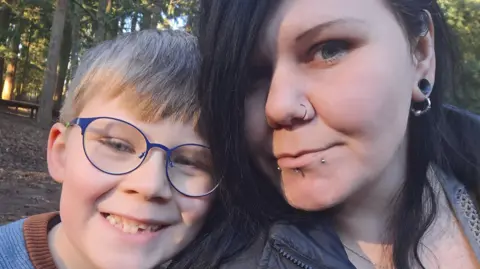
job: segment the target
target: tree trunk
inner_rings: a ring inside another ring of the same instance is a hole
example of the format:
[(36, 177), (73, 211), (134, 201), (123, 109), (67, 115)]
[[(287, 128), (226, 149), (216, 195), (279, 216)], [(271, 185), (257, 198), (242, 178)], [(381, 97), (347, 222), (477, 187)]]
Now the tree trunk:
[(131, 32), (135, 32), (136, 30), (137, 23), (138, 19), (138, 13), (134, 12), (132, 16), (131, 23)]
[(3, 57), (0, 57), (0, 98), (1, 98), (3, 90), (3, 82), (4, 82), (3, 78), (4, 68), (5, 62)]
[(155, 29), (159, 28), (158, 27), (158, 24), (160, 20), (161, 8), (161, 7), (156, 4), (155, 3), (152, 9), (152, 13), (151, 17), (152, 17), (150, 25), (150, 28)]
[(80, 29), (81, 31), (80, 23), (80, 19), (82, 15), (82, 8), (78, 6), (82, 4), (84, 0), (77, 0), (77, 1), (78, 5), (74, 4), (73, 9), (73, 11), (71, 23), (72, 28), (71, 39), (72, 44), (71, 57), (71, 65), (70, 70), (72, 77), (75, 73), (78, 65), (79, 60), (80, 40)]
[(145, 9), (143, 12), (143, 16), (141, 26), (141, 30), (143, 30), (151, 28), (152, 18), (151, 19), (152, 14), (151, 11)]
[(34, 30), (32, 24), (30, 24), (28, 32), (28, 36), (27, 41), (24, 48), (25, 52), (24, 62), (23, 67), (22, 77), (19, 89), (17, 92), (22, 93), (23, 93), (23, 87), (24, 89), (26, 79), (29, 74), (30, 60), (30, 47)]
[(116, 37), (117, 37), (119, 30), (119, 20), (123, 19), (121, 18), (119, 19), (115, 19), (111, 21), (108, 25), (109, 27), (108, 26), (107, 36), (107, 40), (113, 39)]
[(70, 60), (70, 54), (72, 46), (72, 36), (68, 33), (71, 33), (71, 27), (70, 23), (66, 22), (65, 25), (63, 35), (63, 39), (60, 52), (60, 59), (58, 69), (58, 75), (56, 84), (56, 88), (54, 96), (54, 102), (55, 100), (54, 109), (60, 109), (62, 102), (63, 88), (64, 90), (66, 76), (67, 74), (68, 64)]
[(111, 11), (113, 2), (112, 0), (107, 0), (106, 7), (106, 13), (109, 13)]
[(106, 34), (105, 28), (105, 24), (106, 22), (105, 17), (107, 5), (107, 0), (99, 0), (99, 1), (96, 20), (97, 22), (97, 26), (95, 34), (95, 43), (97, 44), (105, 40), (105, 32)]
[(15, 86), (15, 80), (16, 70), (18, 59), (19, 47), (23, 30), (23, 26), (24, 22), (21, 18), (18, 18), (14, 35), (11, 40), (11, 45), (12, 57), (8, 61), (2, 93), (2, 99), (6, 100), (10, 100), (12, 98), (13, 90)]
[[(10, 22), (10, 14), (11, 14), (10, 10), (7, 5), (4, 5), (0, 7), (0, 45), (5, 45), (5, 40), (6, 40)], [(4, 70), (5, 60), (0, 54), (0, 97), (3, 87), (3, 78)]]
[(126, 16), (125, 14), (121, 16), (120, 21), (119, 28), (119, 32), (117, 32), (121, 34), (125, 31), (125, 27), (126, 21), (125, 23)]
[(12, 59), (8, 61), (3, 87), (1, 99), (7, 100), (11, 100), (12, 96), (15, 80), (16, 63), (16, 59)]
[[(106, 40), (110, 40), (115, 38), (118, 34), (119, 30), (119, 23), (121, 19), (121, 15), (119, 18), (118, 16), (112, 19), (108, 18), (108, 23), (106, 23), (106, 26), (108, 26), (108, 29), (106, 29)], [(112, 9), (114, 6), (118, 9), (119, 8), (113, 0), (107, 0), (106, 10), (106, 14), (110, 13)]]
[(65, 22), (65, 18), (67, 9), (67, 0), (56, 0), (56, 7), (52, 24), (46, 68), (44, 75), (44, 79), (40, 101), (40, 107), (38, 113), (37, 120), (42, 128), (49, 128), (52, 122), (53, 94), (54, 93), (57, 75), (57, 68), (60, 56), (60, 50), (62, 39)]
[(6, 5), (2, 5), (4, 6), (0, 6), (0, 44), (4, 44), (5, 41), (8, 34), (9, 24), (10, 24), (11, 12), (10, 8)]

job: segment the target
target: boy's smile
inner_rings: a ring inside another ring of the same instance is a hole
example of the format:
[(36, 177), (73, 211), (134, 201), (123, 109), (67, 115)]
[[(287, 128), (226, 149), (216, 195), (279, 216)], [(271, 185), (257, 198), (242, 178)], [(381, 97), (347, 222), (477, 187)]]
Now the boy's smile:
[(114, 227), (126, 233), (133, 234), (144, 233), (148, 234), (157, 232), (162, 229), (166, 228), (170, 225), (164, 222), (160, 222), (155, 220), (141, 219), (134, 218), (115, 214), (102, 213), (102, 216)]
[(162, 239), (158, 237), (165, 237), (164, 234), (169, 232), (173, 224), (162, 224), (156, 221), (138, 221), (115, 215), (108, 215), (103, 222), (107, 227), (104, 227), (106, 233), (111, 237), (113, 242), (117, 241), (122, 244), (137, 245), (141, 246), (149, 244), (154, 241)]
[[(87, 157), (85, 151), (92, 155), (100, 152), (97, 148), (87, 149), (82, 144), (82, 134), (79, 126), (66, 127), (57, 123), (52, 129), (49, 140), (48, 156), (50, 173), (54, 179), (62, 184), (62, 194), (60, 205), (61, 223), (48, 235), (55, 248), (53, 253), (58, 253), (58, 257), (73, 257), (67, 260), (76, 260), (75, 264), (65, 264), (69, 268), (149, 268), (167, 261), (189, 244), (201, 229), (213, 195), (198, 198), (185, 196), (172, 187), (166, 175), (166, 152), (159, 149), (151, 149), (141, 164), (137, 169), (125, 174), (117, 175), (108, 174), (93, 166)], [(120, 98), (109, 100), (96, 96), (84, 108), (78, 117), (110, 117), (120, 119), (135, 125), (142, 131), (150, 142), (162, 144), (169, 148), (188, 143), (205, 144), (195, 133), (193, 124), (177, 122), (167, 119), (152, 123), (142, 122), (125, 110)], [(122, 146), (136, 143), (108, 137), (114, 142), (115, 149), (129, 151)], [(195, 188), (190, 181), (182, 182), (182, 186), (189, 190)], [(189, 176), (195, 175), (195, 170), (189, 171)], [(110, 158), (119, 157), (115, 155), (104, 155)], [(119, 170), (124, 167), (112, 167)], [(201, 157), (205, 160), (203, 151)], [(101, 157), (102, 162), (107, 157)], [(184, 176), (182, 180), (189, 179)]]

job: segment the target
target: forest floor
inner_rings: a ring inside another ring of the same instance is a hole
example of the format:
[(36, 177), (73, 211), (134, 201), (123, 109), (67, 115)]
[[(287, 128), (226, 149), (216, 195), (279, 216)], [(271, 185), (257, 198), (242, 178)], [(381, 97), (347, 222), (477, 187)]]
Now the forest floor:
[(46, 154), (46, 148), (48, 136), (48, 130), (44, 130), (37, 126), (35, 121), (26, 117), (8, 114), (5, 109), (0, 109), (0, 225), (4, 223), (19, 219), (30, 215), (58, 210), (58, 204), (60, 193), (60, 185), (54, 182), (49, 176), (47, 171)]

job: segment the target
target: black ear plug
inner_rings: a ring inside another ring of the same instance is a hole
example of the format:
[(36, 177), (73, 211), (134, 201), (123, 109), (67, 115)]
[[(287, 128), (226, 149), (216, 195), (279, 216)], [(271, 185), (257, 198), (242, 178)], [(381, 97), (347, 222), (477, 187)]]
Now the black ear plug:
[(426, 96), (427, 96), (431, 93), (432, 89), (431, 83), (426, 79), (422, 79), (418, 82), (418, 86), (422, 93)]

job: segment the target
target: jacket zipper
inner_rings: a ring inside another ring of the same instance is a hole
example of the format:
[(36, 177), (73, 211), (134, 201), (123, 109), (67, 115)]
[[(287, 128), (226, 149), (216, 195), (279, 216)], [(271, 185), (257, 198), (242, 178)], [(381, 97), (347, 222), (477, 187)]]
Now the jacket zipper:
[(294, 255), (290, 254), (288, 250), (287, 249), (282, 247), (275, 243), (272, 243), (273, 247), (276, 251), (280, 253), (281, 256), (290, 261), (294, 264), (300, 268), (305, 269), (313, 269), (313, 267), (309, 265), (294, 257)]

